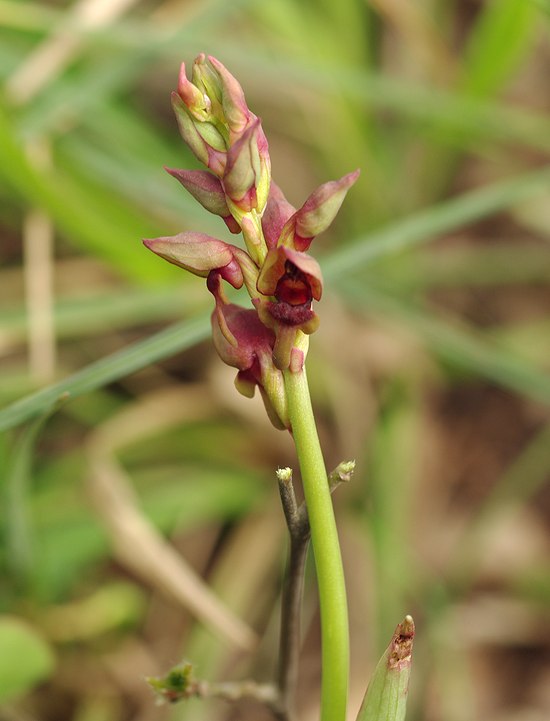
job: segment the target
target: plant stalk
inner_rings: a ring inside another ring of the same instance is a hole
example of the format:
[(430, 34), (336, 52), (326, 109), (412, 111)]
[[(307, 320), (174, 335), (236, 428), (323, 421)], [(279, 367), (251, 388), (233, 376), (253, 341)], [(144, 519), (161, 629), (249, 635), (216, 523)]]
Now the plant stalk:
[(307, 514), (299, 512), (290, 469), (284, 469), (287, 473), (285, 477), (278, 473), (280, 495), (290, 538), (289, 560), (282, 597), (278, 678), (278, 685), (280, 694), (281, 716), (286, 721), (291, 721), (295, 718), (294, 707), (301, 639), (300, 622), (304, 580), (304, 572), (310, 537), (310, 529)]
[(300, 372), (285, 371), (285, 384), (290, 422), (299, 462), (306, 505), (308, 512), (317, 577), (321, 619), (322, 659), (321, 721), (345, 721), (347, 700), (349, 668), (349, 639), (347, 606), (344, 576), (337, 531), (327, 475), (314, 418), (305, 368)]

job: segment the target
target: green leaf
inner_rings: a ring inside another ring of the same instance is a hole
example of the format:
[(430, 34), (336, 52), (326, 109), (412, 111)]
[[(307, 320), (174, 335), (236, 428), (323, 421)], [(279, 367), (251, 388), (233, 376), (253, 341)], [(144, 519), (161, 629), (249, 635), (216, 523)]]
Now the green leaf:
[(467, 91), (475, 95), (487, 95), (497, 90), (508, 81), (526, 54), (532, 47), (533, 36), (537, 28), (538, 12), (535, 4), (526, 0), (494, 0), (485, 5), (475, 26), (469, 37), (467, 46), (464, 52), (467, 76), (465, 84)]
[(0, 178), (29, 204), (46, 210), (59, 228), (69, 240), (79, 239), (80, 244), (92, 249), (106, 258), (121, 271), (133, 278), (139, 278), (145, 281), (173, 277), (173, 271), (168, 272), (159, 266), (152, 267), (138, 239), (144, 236), (156, 235), (155, 224), (148, 220), (144, 212), (135, 208), (130, 208), (120, 198), (115, 202), (113, 193), (103, 190), (91, 182), (77, 184), (72, 181), (70, 175), (59, 169), (39, 169), (31, 164), (22, 147), (13, 120), (0, 103)]
[(345, 295), (351, 299), (355, 309), (362, 304), (362, 310), (397, 319), (412, 331), (437, 355), (453, 365), (467, 370), (541, 403), (550, 403), (550, 375), (518, 355), (513, 354), (506, 348), (459, 322), (441, 319), (406, 300), (393, 297), (388, 293), (372, 287), (367, 288), (350, 279), (345, 288)]
[[(345, 288), (349, 287), (349, 274), (375, 260), (407, 248), (431, 241), (438, 236), (517, 204), (529, 197), (542, 192), (550, 186), (550, 168), (545, 168), (465, 194), (414, 215), (371, 234), (362, 236), (349, 246), (330, 256), (322, 266), (326, 280), (345, 279)], [(90, 365), (61, 382), (28, 396), (0, 411), (0, 431), (14, 426), (51, 406), (65, 392), (74, 397), (96, 389), (204, 340), (209, 335), (209, 322), (205, 314), (170, 327), (149, 339), (133, 345)]]
[(0, 616), (0, 704), (23, 694), (48, 677), (54, 669), (54, 656), (49, 646), (35, 631), (31, 626), (19, 619), (9, 616)]
[(1, 478), (1, 504), (5, 511), (5, 515), (6, 555), (9, 568), (13, 570), (15, 577), (20, 580), (25, 580), (29, 574), (33, 563), (33, 548), (30, 512), (29, 508), (31, 497), (31, 467), (37, 439), (44, 424), (50, 416), (65, 399), (62, 395), (56, 403), (52, 404), (49, 408), (25, 428), (15, 444), (6, 466), (5, 478)]
[(357, 721), (402, 721), (405, 717), (408, 688), (412, 658), (412, 649), (415, 629), (413, 620), (411, 616), (406, 616), (402, 623), (398, 624), (391, 641), (388, 647), (377, 665), (366, 692), (362, 706), (357, 717)]
[(0, 432), (16, 425), (31, 417), (52, 407), (61, 397), (72, 398), (102, 387), (117, 379), (128, 375), (150, 364), (171, 356), (184, 349), (192, 346), (208, 337), (210, 327), (209, 315), (203, 314), (192, 319), (175, 324), (146, 340), (132, 345), (91, 364), (60, 382), (53, 384), (12, 404), (0, 412)]
[(325, 279), (341, 277), (360, 268), (376, 259), (405, 249), (423, 244), (441, 235), (518, 204), (529, 197), (550, 190), (550, 168), (531, 172), (466, 193), (454, 199), (446, 201), (374, 232), (361, 236), (348, 246), (331, 255), (322, 265)]

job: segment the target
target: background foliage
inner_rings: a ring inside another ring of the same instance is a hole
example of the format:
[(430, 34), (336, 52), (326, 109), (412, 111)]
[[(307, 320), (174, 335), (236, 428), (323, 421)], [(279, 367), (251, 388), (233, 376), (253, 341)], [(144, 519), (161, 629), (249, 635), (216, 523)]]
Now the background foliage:
[[(210, 299), (201, 282), (147, 254), (139, 239), (194, 229), (225, 237), (219, 219), (207, 215), (161, 168), (196, 166), (177, 134), (168, 99), (180, 64), (203, 50), (220, 58), (242, 82), (251, 109), (263, 119), (277, 181), (298, 206), (317, 184), (361, 166), (362, 172), (333, 229), (316, 242), (328, 288), (319, 310), (323, 324), (311, 343), (310, 375), (329, 466), (356, 457), (357, 475), (336, 499), (349, 587), (352, 634), (352, 711), (356, 710), (376, 659), (405, 612), (414, 614), (418, 631), (408, 719), (430, 721), (543, 720), (550, 714), (549, 607), (550, 332), (549, 3), (545, 0), (272, 0), (262, 3), (245, 0), (89, 0), (38, 2), (0, 0), (0, 429), (1, 552), (0, 611), (0, 718), (12, 721), (112, 721), (260, 719), (258, 707), (207, 702), (158, 709), (142, 677), (162, 673), (185, 654), (206, 678), (272, 677), (280, 580), (285, 552), (284, 525), (275, 489), (274, 468), (295, 463), (287, 437), (270, 429), (259, 403), (241, 399), (208, 342)], [(315, 718), (319, 667), (315, 588), (310, 582), (305, 601), (305, 631), (300, 701), (303, 719)]]

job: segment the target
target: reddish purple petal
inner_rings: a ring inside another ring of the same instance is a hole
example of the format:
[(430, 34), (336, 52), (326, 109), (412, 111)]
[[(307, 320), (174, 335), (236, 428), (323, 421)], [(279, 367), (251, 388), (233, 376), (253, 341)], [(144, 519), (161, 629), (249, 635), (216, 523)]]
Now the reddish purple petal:
[(271, 357), (274, 340), (274, 333), (261, 323), (255, 309), (246, 309), (233, 303), (229, 303), (220, 308), (224, 322), (236, 341), (236, 346), (227, 342), (225, 335), (220, 329), (217, 316), (213, 316), (212, 322), (214, 343), (217, 351), (221, 358), (225, 363), (242, 371), (251, 369), (257, 357), (266, 354)]
[(288, 264), (297, 268), (306, 279), (311, 292), (311, 297), (316, 300), (320, 300), (322, 293), (322, 275), (320, 267), (316, 260), (307, 254), (294, 250), (286, 246), (281, 246), (269, 250), (257, 281), (257, 287), (260, 293), (267, 296), (275, 295), (278, 286), (282, 279), (292, 274)]
[(271, 183), (268, 200), (262, 219), (262, 226), (266, 242), (268, 248), (275, 248), (283, 227), (295, 212), (295, 208), (287, 201), (283, 193), (277, 184), (273, 180)]

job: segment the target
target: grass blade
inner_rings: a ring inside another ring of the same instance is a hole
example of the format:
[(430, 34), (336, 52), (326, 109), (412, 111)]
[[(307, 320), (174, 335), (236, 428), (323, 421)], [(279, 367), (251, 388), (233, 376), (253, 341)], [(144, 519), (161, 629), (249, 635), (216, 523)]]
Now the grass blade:
[(323, 264), (324, 277), (328, 280), (335, 279), (360, 268), (376, 259), (432, 240), (439, 235), (450, 232), (521, 202), (529, 197), (550, 189), (550, 167), (497, 183), (484, 188), (469, 192), (397, 222), (379, 230), (360, 237), (350, 245), (332, 254)]
[(402, 322), (420, 337), (432, 351), (448, 362), (488, 379), (502, 386), (539, 402), (550, 404), (550, 375), (533, 366), (523, 359), (515, 356), (499, 345), (477, 335), (473, 331), (429, 315), (421, 308), (413, 308), (408, 300), (400, 300), (372, 287), (367, 289), (358, 283), (348, 280), (345, 290), (347, 297), (352, 299), (354, 309), (360, 304), (364, 310), (394, 318)]
[(194, 318), (171, 326), (144, 341), (132, 345), (91, 364), (60, 382), (51, 385), (12, 404), (0, 412), (0, 432), (21, 423), (31, 417), (50, 408), (62, 397), (75, 397), (102, 387), (111, 382), (138, 370), (150, 364), (166, 358), (203, 340), (208, 336), (210, 328), (209, 315), (203, 314)]
[[(469, 193), (392, 225), (387, 228), (360, 238), (350, 246), (332, 255), (324, 264), (325, 278), (333, 281), (346, 277), (346, 288), (350, 287), (348, 274), (381, 257), (431, 240), (437, 236), (511, 206), (543, 190), (550, 185), (550, 169), (546, 168)], [(47, 408), (66, 392), (73, 396), (88, 392), (144, 367), (150, 363), (163, 359), (206, 338), (210, 329), (206, 314), (198, 317), (170, 327), (153, 337), (122, 350), (90, 365), (63, 381), (24, 398), (0, 412), (0, 431), (18, 424)], [(539, 372), (525, 373), (523, 365), (519, 369), (516, 360), (511, 362), (504, 357), (500, 363), (493, 363), (479, 348), (477, 344), (463, 343), (461, 335), (457, 345), (471, 362), (480, 361), (480, 372), (497, 379), (504, 384), (532, 397), (538, 388), (538, 398), (550, 399), (550, 381), (546, 376), (542, 377), (543, 387), (537, 386), (543, 375)], [(456, 348), (456, 334), (443, 323), (439, 323), (437, 333), (428, 326), (425, 330), (437, 344), (439, 329), (451, 339), (449, 347)]]
[(500, 0), (485, 5), (473, 30), (470, 34), (465, 52), (465, 63), (467, 75), (465, 86), (468, 92), (478, 96), (494, 92), (509, 80), (514, 71), (532, 46), (533, 36), (537, 29), (538, 9), (534, 3), (524, 0)]

